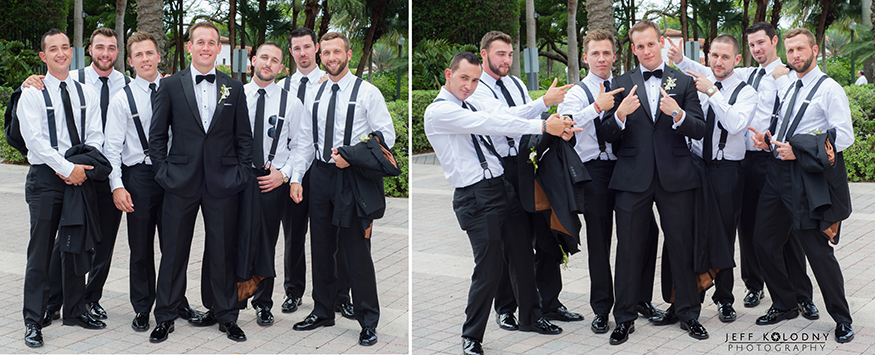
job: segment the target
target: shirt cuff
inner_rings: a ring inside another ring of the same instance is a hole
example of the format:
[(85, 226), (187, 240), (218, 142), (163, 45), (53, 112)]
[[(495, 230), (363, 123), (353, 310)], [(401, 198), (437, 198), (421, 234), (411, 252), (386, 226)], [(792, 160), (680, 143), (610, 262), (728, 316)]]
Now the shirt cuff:
[[(620, 129), (623, 130), (625, 129), (625, 123), (619, 119), (616, 113), (615, 113), (614, 117)], [(628, 119), (628, 116), (627, 117)]]
[(75, 167), (73, 163), (68, 161), (64, 161), (61, 166), (56, 172), (60, 174), (65, 178), (69, 178), (73, 171)]
[(122, 181), (121, 177), (115, 177), (110, 179), (110, 183), (111, 191), (114, 191), (119, 188), (125, 188)]
[(579, 118), (576, 118), (575, 123), (576, 121), (579, 125), (583, 119), (592, 118), (598, 118), (599, 114), (596, 109), (594, 103), (588, 106), (581, 112), (583, 117)]
[(549, 110), (549, 106), (547, 106), (543, 99), (543, 97), (541, 97), (536, 100), (536, 101), (540, 103), (542, 108), (543, 108), (542, 111), (546, 111)]
[(680, 114), (681, 116), (681, 118), (676, 122), (672, 125), (672, 128), (676, 130), (678, 127), (682, 125), (685, 119), (685, 111), (682, 110)]

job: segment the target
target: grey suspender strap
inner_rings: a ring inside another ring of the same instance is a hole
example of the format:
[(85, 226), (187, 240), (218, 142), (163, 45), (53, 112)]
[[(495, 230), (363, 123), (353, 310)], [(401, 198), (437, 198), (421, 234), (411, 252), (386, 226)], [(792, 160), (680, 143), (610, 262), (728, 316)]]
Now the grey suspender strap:
[(125, 83), (125, 85), (129, 85), (131, 80), (127, 75), (124, 75)]
[(126, 85), (124, 88), (128, 101), (132, 118), (134, 122), (144, 155), (148, 158), (149, 154), (148, 139), (146, 138), (143, 126), (141, 121), (139, 115), (137, 107), (130, 85)]
[(279, 112), (277, 116), (277, 121), (275, 131), (275, 136), (271, 139), (273, 139), (267, 160), (268, 164), (271, 164), (273, 159), (275, 156), (278, 145), (279, 138), (280, 138), (284, 122), (284, 113), (286, 112), (286, 108), (288, 96), (288, 91), (281, 88), (281, 93), (280, 108)]
[(86, 113), (86, 103), (82, 87), (79, 82), (74, 81), (75, 86), (76, 86), (79, 98), (80, 106), (80, 126), (81, 131), (80, 135), (81, 139), (81, 143), (85, 144), (85, 135)]
[(749, 76), (746, 82), (750, 84), (751, 86), (753, 83), (753, 81), (756, 75), (759, 70), (753, 70)]
[[(511, 137), (507, 136), (505, 137), (508, 143), (509, 148), (509, 152), (508, 153), (510, 157), (510, 149), (515, 149), (518, 155), (519, 153), (515, 146), (515, 140)], [(520, 90), (523, 101), (525, 101), (525, 96), (523, 91), (519, 84), (514, 80), (511, 77), (511, 81), (513, 81), (517, 86)], [(483, 85), (487, 88), (492, 92), (494, 97), (497, 99), (499, 99), (496, 92), (490, 87), (487, 85)]]
[(291, 76), (288, 76), (285, 81), (284, 88), (287, 91), (291, 90), (290, 89)]
[(351, 94), (349, 103), (347, 111), (347, 117), (346, 124), (344, 132), (344, 145), (349, 146), (351, 142), (352, 131), (355, 112), (356, 106), (356, 102), (359, 89), (363, 81), (361, 78), (356, 78)]
[(520, 83), (516, 81), (513, 77), (514, 76), (509, 76), (509, 77), (513, 83), (514, 82), (520, 92), (521, 97), (523, 102), (523, 104), (527, 104), (526, 97), (527, 96), (524, 89), (523, 88), (520, 84)]
[(321, 96), (328, 82), (329, 81), (324, 81), (320, 87), (315, 97), (312, 114), (312, 122), (313, 142), (314, 148), (316, 152), (316, 156), (322, 156), (318, 146), (318, 108)]
[(825, 81), (828, 76), (825, 74), (820, 78), (815, 85), (808, 94), (802, 105), (794, 118), (793, 122), (791, 124), (788, 128), (784, 136), (785, 138), (793, 136), (798, 125), (801, 120), (801, 118), (809, 105), (814, 95), (821, 84)]
[(49, 133), (50, 143), (53, 149), (58, 150), (58, 143), (55, 118), (53, 106), (47, 89), (42, 90), (47, 112), (47, 120)]
[[(500, 156), (495, 149), (493, 145), (486, 141), (482, 135), (478, 135), (470, 134), (473, 145), (481, 167), (483, 170), (483, 178), (486, 179), (486, 173), (489, 172), (491, 178), (495, 178), (488, 166), (488, 163), (477, 139), (478, 136), (480, 139), (490, 152), (498, 158), (499, 162), (503, 161)], [(470, 111), (476, 112), (477, 110), (472, 106), (463, 101), (463, 103)], [(434, 103), (441, 102), (446, 100), (442, 98), (438, 98), (433, 101)]]
[[(775, 103), (773, 109), (772, 115), (770, 121), (769, 132), (776, 131), (777, 129), (777, 124), (780, 113), (781, 106), (783, 101), (785, 101), (790, 92), (793, 90), (793, 87), (791, 86), (784, 96), (782, 100), (779, 97), (777, 92), (775, 98)], [(765, 143), (770, 146), (771, 146), (769, 135), (765, 135)]]
[[(601, 158), (601, 154), (604, 153), (606, 154), (606, 144), (599, 131), (600, 131), (601, 120), (598, 116), (594, 120), (594, 126), (599, 149), (599, 158)], [(590, 103), (594, 103), (595, 99), (591, 92), (582, 80), (577, 84), (584, 91)]]
[(85, 68), (82, 68), (78, 70), (78, 74), (79, 80), (77, 80), (81, 83), (85, 83)]
[[(716, 126), (721, 130), (720, 138), (718, 144), (718, 149), (717, 153), (719, 156), (722, 152), (725, 158), (725, 153), (723, 153), (728, 135), (728, 132), (719, 121)], [(732, 93), (728, 102), (730, 106), (735, 104), (738, 96), (741, 91), (747, 84), (743, 82), (741, 82)]]

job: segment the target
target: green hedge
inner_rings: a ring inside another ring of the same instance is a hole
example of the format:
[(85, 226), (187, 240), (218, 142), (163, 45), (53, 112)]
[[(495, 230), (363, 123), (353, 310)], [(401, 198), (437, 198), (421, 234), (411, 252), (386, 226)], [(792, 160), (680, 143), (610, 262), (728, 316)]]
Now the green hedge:
[(404, 100), (399, 100), (386, 103), (393, 120), (396, 135), (395, 144), (392, 150), (395, 156), (402, 174), (396, 177), (388, 177), (384, 178), (385, 195), (391, 197), (407, 197), (409, 193), (409, 165), (408, 148), (409, 144), (408, 127), (408, 101)]

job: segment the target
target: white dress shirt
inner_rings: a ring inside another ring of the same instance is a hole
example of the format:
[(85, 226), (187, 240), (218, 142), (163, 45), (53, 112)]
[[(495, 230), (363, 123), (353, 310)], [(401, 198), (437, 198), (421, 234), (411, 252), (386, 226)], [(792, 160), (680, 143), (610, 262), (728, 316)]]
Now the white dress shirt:
[[(264, 123), (261, 143), (254, 140), (254, 144), (262, 144), (263, 150), (263, 160), (266, 164), (274, 138), (269, 137), (268, 131), (272, 126), (269, 121), (269, 117), (275, 115), (283, 117), (284, 121), (275, 156), (271, 166), (291, 177), (292, 173), (292, 163), (290, 151), (287, 143), (290, 138), (295, 138), (302, 121), (310, 118), (300, 101), (296, 99), (293, 93), (288, 93), (285, 111), (283, 114), (279, 114), (281, 94), (285, 90), (277, 84), (271, 83), (265, 89)], [(258, 90), (261, 89), (254, 81), (244, 85), (247, 101), (251, 131), (255, 133), (255, 124), (258, 98), (259, 98)]]
[[(771, 73), (779, 65), (784, 65), (779, 58), (765, 66), (749, 67), (739, 67), (734, 69), (735, 75), (752, 87), (758, 74), (754, 74), (753, 80), (749, 81), (752, 72), (758, 72), (764, 69), (764, 74), (760, 80), (757, 90), (757, 101), (756, 106), (750, 118), (749, 126), (754, 128), (761, 132), (766, 131), (769, 127), (778, 89), (778, 81), (772, 77)], [(701, 74), (712, 74), (710, 68), (703, 65), (697, 62), (684, 57), (682, 61), (675, 65), (683, 71), (689, 70)], [(754, 147), (751, 136), (752, 132), (748, 130), (746, 133), (745, 142), (746, 150), (751, 151), (762, 151)], [(784, 76), (780, 80), (784, 85)]]
[[(119, 92), (121, 91), (126, 84), (125, 79), (126, 75), (114, 69), (113, 69), (109, 76), (108, 84), (110, 101)], [(98, 103), (100, 102), (100, 93), (102, 89), (103, 82), (99, 79), (100, 77), (97, 72), (93, 69), (94, 64), (84, 68), (85, 74), (85, 80), (84, 84), (94, 89), (98, 96)], [(77, 81), (79, 80), (78, 71), (70, 71), (70, 76)], [(101, 107), (98, 104), (98, 109)]]
[[(496, 106), (487, 102), (496, 100), (502, 104), (497, 107), (503, 108), (506, 113), (515, 116), (528, 119), (540, 119), (540, 114), (548, 109), (542, 98), (533, 100), (520, 79), (509, 75), (500, 78), (510, 94), (516, 106), (510, 107), (502, 92), (497, 80), (486, 73), (481, 72), (480, 82), (474, 92), (466, 101), (478, 108), (487, 106), (491, 107)], [(498, 135), (492, 137), (497, 152), (503, 157), (510, 155), (516, 156), (521, 135)], [(515, 140), (514, 149), (510, 150), (506, 136)], [(523, 87), (522, 94), (517, 84)]]
[[(651, 111), (651, 119), (654, 123), (657, 117), (662, 111), (657, 106), (662, 96), (662, 94), (659, 89), (662, 84), (662, 80), (669, 75), (665, 70), (665, 64), (664, 62), (652, 70), (663, 70), (663, 78), (659, 78), (655, 76), (651, 76), (648, 80), (643, 80), (643, 73), (650, 71), (639, 65), (640, 76), (642, 74), (642, 81), (644, 81), (644, 89), (647, 95), (648, 104)], [(684, 122), (685, 116), (685, 112), (681, 106), (681, 110), (680, 117), (677, 122), (673, 122), (672, 128), (676, 129)], [(625, 122), (620, 120), (615, 111), (614, 118), (621, 130), (625, 130)], [(637, 110), (644, 110), (643, 105), (640, 105)], [(644, 99), (639, 97), (639, 100)], [(624, 94), (628, 94), (626, 91)]]
[[(854, 138), (848, 98), (842, 86), (831, 78), (827, 78), (818, 89), (811, 100), (793, 135), (822, 133), (832, 128), (836, 128), (835, 148), (836, 152), (840, 152), (849, 147), (854, 142)], [(786, 90), (794, 90), (795, 80), (801, 80), (803, 85), (799, 90), (790, 118), (793, 120), (811, 90), (823, 74), (819, 67), (815, 66), (804, 78), (793, 80)], [(776, 128), (777, 132), (772, 135), (772, 140), (778, 140), (778, 135), (791, 98), (792, 92), (784, 98), (787, 91), (781, 91), (782, 107)], [(789, 136), (780, 141), (786, 142)], [(792, 121), (788, 121), (788, 130), (790, 125)], [(795, 74), (791, 73), (794, 78), (798, 78)]]
[[(563, 103), (559, 104), (557, 111), (560, 115), (571, 114), (578, 127), (582, 127), (583, 131), (575, 132), (576, 140), (575, 150), (578, 154), (583, 162), (598, 159), (601, 152), (599, 147), (594, 120), (603, 118), (604, 112), (597, 113), (595, 106), (589, 99), (584, 91), (579, 85), (575, 85), (566, 94)], [(590, 72), (581, 82), (587, 87), (595, 100), (599, 94), (600, 86), (605, 80)], [(601, 159), (616, 160), (616, 156), (612, 153), (612, 147), (609, 142), (605, 142), (606, 154)], [(613, 78), (611, 73), (606, 81), (611, 81)]]
[[(732, 95), (739, 85), (743, 83), (742, 78), (739, 73), (733, 72), (733, 74), (721, 81), (722, 87), (709, 98), (707, 94), (699, 92), (699, 98), (706, 121), (709, 109), (713, 109), (715, 117), (714, 131), (704, 133), (712, 135), (712, 159), (716, 160), (721, 159), (739, 161), (744, 158), (746, 150), (745, 144), (747, 128), (757, 102), (757, 93), (749, 84), (741, 89), (734, 104), (730, 106), (729, 101)], [(692, 140), (691, 152), (702, 158), (704, 138), (700, 140)], [(727, 133), (726, 144), (721, 154), (718, 147), (722, 132), (717, 123), (723, 126)], [(716, 79), (710, 72), (704, 75), (713, 83), (717, 83)]]
[(214, 66), (208, 73), (200, 73), (192, 64), (190, 67), (191, 79), (194, 86), (194, 91), (202, 123), (205, 131), (209, 131), (211, 121), (217, 105), (218, 105), (217, 89), (216, 87), (217, 79), (212, 83), (206, 80), (202, 80), (200, 84), (197, 83), (196, 78), (197, 75), (203, 75), (216, 74), (216, 70)]
[[(113, 169), (109, 176), (111, 190), (123, 187), (121, 166), (132, 166), (142, 163), (152, 165), (151, 159), (144, 154), (141, 141), (133, 118), (126, 92), (122, 90), (112, 97), (108, 110), (105, 132), (106, 136), (104, 147), (104, 152)], [(142, 77), (138, 77), (131, 82), (130, 86), (145, 136), (148, 141), (152, 114), (151, 91), (149, 87), (150, 83)], [(160, 74), (155, 80), (156, 90), (160, 87)]]
[[(305, 102), (307, 96), (315, 96), (321, 83), (319, 82), (326, 73), (317, 67), (305, 76), (308, 78), (307, 86), (305, 90)], [(293, 75), (289, 76), (276, 84), (285, 89), (287, 82), (289, 86), (289, 91), (292, 95), (292, 96), (297, 98), (297, 94), (301, 79), (304, 75), (300, 71), (296, 71)]]
[[(391, 148), (395, 142), (395, 132), (392, 118), (388, 111), (386, 103), (379, 89), (367, 81), (363, 81), (360, 86), (356, 101), (350, 145), (355, 145), (370, 133), (374, 131), (382, 132), (387, 146)], [(325, 127), (328, 108), (332, 93), (331, 86), (336, 83), (330, 79), (325, 82), (325, 88), (319, 98), (320, 102), (317, 115), (318, 135), (317, 141), (320, 151), (316, 154), (313, 144), (313, 131), (311, 115), (302, 120), (297, 133), (301, 138), (293, 138), (293, 173), (291, 177), (291, 181), (300, 183), (304, 174), (312, 163), (314, 158), (322, 160), (322, 152), (325, 148)], [(356, 77), (348, 71), (337, 83), (340, 88), (337, 92), (333, 130), (334, 134), (333, 141), (328, 143), (330, 148), (342, 147), (347, 119), (347, 112)], [(315, 92), (312, 96), (308, 93), (305, 107), (312, 111), (316, 97)], [(334, 159), (329, 159), (328, 163), (333, 163)]]
[[(44, 85), (50, 96), (54, 112), (58, 150), (52, 148), (50, 141), (46, 106), (42, 91), (32, 87), (26, 88), (22, 92), (16, 113), (20, 121), (22, 136), (28, 149), (27, 160), (32, 165), (45, 164), (64, 177), (69, 177), (74, 168), (74, 164), (64, 158), (64, 154), (72, 146), (66, 123), (66, 115), (61, 95), (60, 80), (49, 73), (43, 80)], [(88, 86), (82, 85), (83, 93), (86, 101), (85, 138), (84, 143), (101, 149), (104, 141), (101, 116), (98, 95)], [(77, 132), (81, 132), (81, 102), (71, 73), (64, 81), (67, 85)]]
[(469, 106), (473, 106), (477, 112), (462, 107), (462, 102), (443, 87), (437, 97), (445, 100), (430, 104), (426, 109), (424, 115), (424, 126), (426, 135), (438, 158), (447, 180), (456, 188), (469, 186), (486, 178), (500, 177), (504, 171), (500, 161), (480, 142), (481, 149), (488, 165), (488, 173), (482, 168), (470, 135), (517, 135), (542, 133), (542, 121), (525, 119), (477, 106), (471, 102), (467, 102)]
[(861, 75), (855, 82), (855, 85), (864, 85), (868, 84), (868, 81), (865, 75)]

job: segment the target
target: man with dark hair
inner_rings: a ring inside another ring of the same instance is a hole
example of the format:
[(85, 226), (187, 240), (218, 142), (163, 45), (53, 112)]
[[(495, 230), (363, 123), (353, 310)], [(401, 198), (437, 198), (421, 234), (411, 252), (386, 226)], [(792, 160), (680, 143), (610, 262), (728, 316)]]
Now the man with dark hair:
[[(260, 254), (270, 261), (270, 275), (275, 275), (273, 267), (281, 217), (285, 214), (286, 201), (290, 200), (288, 183), (292, 172), (292, 161), (288, 143), (295, 134), (294, 128), (300, 127), (301, 121), (308, 118), (300, 100), (296, 100), (292, 94), (274, 83), (274, 79), (283, 68), (283, 54), (280, 47), (273, 43), (265, 43), (258, 47), (252, 61), (254, 74), (251, 82), (244, 86), (248, 107), (250, 126), (254, 135), (254, 146), (253, 167), (261, 193), (259, 197), (261, 204), (261, 221), (268, 240), (258, 244), (269, 247)], [(264, 326), (273, 324), (274, 318), (270, 310), (273, 304), (272, 298), (275, 277), (266, 277), (260, 281), (252, 299), (252, 305), (256, 312), (256, 320), (258, 324)]]
[[(764, 296), (764, 281), (761, 268), (753, 244), (754, 221), (758, 218), (758, 200), (766, 179), (766, 172), (771, 153), (753, 147), (750, 131), (746, 131), (745, 145), (746, 149), (741, 165), (742, 172), (741, 191), (741, 204), (737, 226), (740, 254), (741, 277), (748, 291), (743, 299), (745, 308), (756, 307)], [(758, 22), (745, 30), (751, 53), (758, 63), (758, 67), (735, 68), (734, 72), (756, 91), (758, 99), (748, 125), (760, 131), (768, 129), (772, 112), (775, 108), (778, 91), (778, 84), (772, 73), (786, 74), (787, 70), (777, 55), (778, 38), (775, 28), (768, 22)], [(803, 316), (808, 319), (818, 319), (819, 313), (812, 301), (813, 287), (807, 274), (805, 258), (802, 251), (802, 246), (795, 240), (790, 240), (783, 251), (787, 269), (795, 289), (798, 306)], [(668, 56), (679, 69), (707, 75), (713, 75), (711, 69), (683, 56), (682, 46), (672, 44), (668, 51)], [(731, 300), (735, 298), (727, 293), (724, 298)]]
[[(59, 30), (53, 29), (44, 34), (41, 41), (40, 59), (46, 64), (48, 72), (44, 79), (43, 91), (33, 87), (22, 90), (16, 113), (19, 118), (21, 134), (28, 149), (27, 158), (31, 165), (27, 174), (25, 195), (30, 211), (30, 239), (27, 250), (27, 265), (25, 269), (23, 315), (26, 327), (25, 344), (30, 347), (41, 347), (43, 343), (41, 329), (51, 323), (52, 318), (44, 319), (49, 296), (49, 267), (52, 256), (53, 245), (62, 243), (56, 240), (65, 200), (65, 191), (69, 185), (82, 187), (94, 166), (73, 163), (64, 156), (71, 147), (84, 144), (100, 150), (104, 138), (101, 128), (97, 94), (89, 87), (76, 83), (69, 74), (69, 64), (72, 54), (68, 36)], [(95, 319), (85, 308), (83, 297), (85, 292), (84, 270), (76, 271), (76, 263), (72, 253), (62, 252), (57, 261), (61, 271), (61, 279), (65, 325), (77, 325), (87, 329), (105, 329), (105, 323)]]
[[(623, 92), (623, 88), (611, 90), (612, 66), (616, 58), (616, 44), (614, 35), (607, 30), (597, 29), (588, 32), (582, 43), (584, 60), (589, 66), (589, 74), (568, 91), (563, 103), (559, 104), (557, 112), (563, 115), (570, 115), (585, 129), (575, 134), (576, 140), (575, 150), (592, 178), (585, 186), (585, 197), (584, 215), (586, 231), (589, 272), (591, 284), (590, 304), (595, 315), (590, 329), (597, 334), (609, 331), (608, 316), (614, 303), (614, 290), (610, 259), (615, 192), (607, 188), (616, 163), (613, 145), (603, 139), (597, 129), (604, 119), (603, 113), (614, 106), (613, 95)], [(658, 227), (653, 218), (649, 232), (653, 235), (641, 281), (642, 285), (636, 309), (641, 315), (648, 317), (661, 315), (662, 311), (657, 310), (651, 303), (656, 260)]]
[(227, 333), (228, 339), (245, 342), (246, 336), (237, 324), (237, 289), (234, 258), (237, 245), (238, 196), (252, 177), (252, 150), (253, 138), (250, 127), (243, 84), (216, 70), (215, 59), (221, 48), (218, 28), (210, 22), (200, 22), (191, 26), (186, 47), (192, 58), (192, 66), (163, 80), (159, 88), (150, 129), (149, 146), (156, 181), (165, 191), (162, 215), (162, 237), (166, 235), (158, 275), (155, 314), (157, 325), (150, 336), (150, 342), (163, 342), (174, 329), (174, 322), (185, 291), (185, 281), (197, 211), (202, 210), (206, 234), (201, 286), (202, 300), (209, 310), (199, 325), (205, 326), (219, 323), (219, 330)]
[[(312, 180), (320, 184), (319, 188), (310, 189), (311, 246), (314, 310), (304, 320), (295, 324), (292, 329), (301, 331), (334, 325), (337, 290), (337, 263), (346, 263), (349, 270), (355, 318), (362, 328), (358, 343), (369, 347), (377, 342), (377, 329), (380, 313), (377, 291), (376, 273), (371, 255), (371, 235), (373, 222), (360, 215), (355, 208), (345, 209), (340, 194), (349, 190), (356, 173), (355, 167), (337, 152), (340, 147), (353, 146), (352, 137), (358, 143), (371, 132), (381, 132), (388, 150), (394, 145), (395, 137), (393, 122), (381, 93), (376, 87), (354, 76), (347, 67), (352, 54), (347, 37), (339, 32), (328, 32), (320, 39), (320, 57), (329, 77), (320, 87), (316, 94), (308, 97), (305, 107), (311, 108), (312, 120), (305, 118), (297, 129), (299, 134), (294, 147), (295, 156), (290, 195), (296, 203), (301, 203), (303, 196), (302, 178), (311, 165)], [(344, 249), (344, 259), (337, 259), (337, 249)]]
[(855, 85), (864, 85), (868, 84), (868, 81), (863, 70), (859, 70), (856, 74), (858, 78), (857, 79), (855, 82)]
[[(730, 248), (729, 255), (734, 255), (735, 229), (738, 222), (741, 205), (741, 162), (745, 155), (745, 138), (748, 126), (758, 99), (755, 90), (743, 81), (744, 77), (736, 72), (735, 67), (741, 60), (738, 42), (733, 36), (723, 34), (713, 39), (708, 58), (710, 69), (705, 75), (690, 71), (686, 72), (694, 78), (703, 110), (706, 114), (706, 130), (704, 139), (692, 141), (691, 150), (704, 161), (716, 200), (721, 222)], [(715, 278), (715, 289), (712, 299), (718, 308), (718, 319), (723, 322), (732, 322), (738, 317), (733, 306), (734, 298), (732, 291), (734, 278), (733, 269), (729, 268), (720, 271)], [(680, 48), (673, 44), (672, 48)]]
[[(478, 106), (485, 106), (488, 101), (501, 103), (497, 106), (512, 115), (529, 119), (540, 119), (542, 113), (562, 101), (566, 92), (572, 85), (556, 87), (556, 79), (543, 97), (533, 101), (520, 78), (509, 75), (513, 57), (512, 38), (501, 31), (490, 31), (481, 38), (480, 53), (483, 60), (480, 83), (469, 101)], [(536, 251), (535, 258), (535, 278), (540, 294), (540, 303), (545, 319), (567, 321), (582, 321), (584, 316), (569, 311), (558, 299), (562, 286), (560, 263), (563, 257), (560, 253), (549, 225), (550, 212), (525, 213), (530, 229), (514, 229), (509, 231), (522, 234), (533, 243)], [(516, 330), (521, 329), (514, 315), (518, 302), (515, 297), (508, 272), (508, 267), (505, 263), (495, 298), (496, 321), (501, 328), (507, 330)], [(493, 140), (504, 165), (508, 172), (506, 178), (515, 189), (519, 190), (518, 173), (518, 159), (521, 136), (494, 136)], [(544, 323), (542, 328), (525, 330), (543, 332), (550, 328)], [(546, 250), (556, 250), (555, 254)]]
[(674, 312), (682, 322), (681, 327), (696, 339), (707, 339), (708, 333), (698, 321), (700, 304), (693, 264), (693, 237), (694, 191), (700, 184), (685, 138), (700, 139), (705, 135), (705, 124), (694, 83), (690, 77), (664, 64), (661, 53), (664, 41), (658, 26), (650, 20), (642, 20), (631, 27), (629, 33), (633, 52), (641, 65), (614, 79), (611, 87), (624, 88), (625, 92), (614, 96), (615, 106), (605, 114), (607, 118), (599, 128), (606, 142), (622, 141), (622, 147), (616, 152), (617, 162), (608, 188), (616, 190), (617, 255), (623, 255), (625, 260), (617, 262), (615, 284), (616, 300), (614, 315), (617, 325), (610, 338), (611, 345), (623, 344), (634, 330), (634, 321), (637, 317), (635, 307), (642, 284), (640, 280), (649, 245), (649, 223), (654, 201), (658, 209), (668, 257), (672, 266), (670, 271), (674, 286)]
[[(283, 313), (290, 313), (296, 311), (301, 303), (306, 284), (306, 272), (305, 243), (309, 219), (309, 204), (310, 168), (302, 178), (301, 186), (303, 190), (301, 203), (297, 203), (290, 199), (287, 199), (282, 221), (285, 238), (284, 271), (284, 287), (286, 298), (282, 306)], [(296, 72), (282, 81), (279, 85), (299, 99), (303, 103), (308, 95), (314, 96), (326, 73), (319, 68), (317, 61), (319, 46), (315, 33), (310, 28), (300, 27), (290, 32), (290, 52), (296, 64)], [(337, 266), (339, 284), (335, 311), (339, 311), (345, 318), (354, 319), (354, 313), (350, 299), (349, 273), (345, 264), (341, 262)], [(342, 247), (338, 252), (338, 260), (344, 260)]]
[(792, 240), (797, 240), (802, 246), (822, 293), (827, 310), (836, 323), (835, 338), (838, 343), (846, 343), (854, 338), (851, 315), (845, 293), (842, 272), (831, 245), (839, 242), (840, 223), (850, 215), (851, 209), (847, 174), (842, 152), (855, 142), (848, 99), (844, 89), (836, 82), (820, 71), (815, 61), (818, 51), (814, 36), (809, 30), (797, 28), (787, 32), (783, 39), (789, 65), (793, 72), (789, 75), (778, 75), (780, 102), (768, 130), (761, 132), (752, 127), (754, 145), (758, 148), (771, 151), (773, 157), (769, 159), (766, 182), (759, 200), (760, 214), (757, 219), (754, 236), (755, 246), (773, 302), (767, 313), (756, 320), (757, 325), (769, 325), (798, 316), (794, 286), (789, 277), (782, 253), (774, 253)]
[[(425, 131), (440, 161), (446, 178), (455, 188), (453, 206), (461, 228), (466, 231), (472, 247), (475, 262), (466, 310), (466, 320), (463, 326), (462, 341), (464, 354), (483, 354), (482, 343), (490, 311), (490, 305), (494, 298), (505, 257), (510, 264), (509, 271), (515, 293), (519, 296), (520, 320), (523, 326), (548, 322), (542, 318), (538, 303), (538, 294), (534, 281), (533, 254), (530, 242), (525, 234), (511, 232), (513, 229), (528, 229), (528, 223), (514, 189), (506, 180), (500, 157), (488, 135), (552, 134), (569, 140), (573, 132), (582, 130), (571, 127), (575, 122), (565, 121), (554, 114), (547, 120), (533, 120), (516, 117), (505, 113), (498, 101), (485, 101), (483, 107), (465, 101), (478, 87), (481, 73), (480, 63), (475, 54), (464, 51), (455, 55), (445, 73), (446, 82), (435, 101), (425, 111)], [(561, 332), (561, 328), (550, 325), (553, 334)]]

